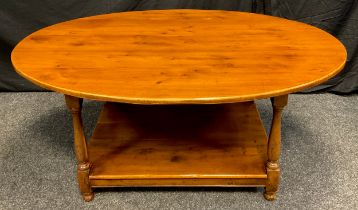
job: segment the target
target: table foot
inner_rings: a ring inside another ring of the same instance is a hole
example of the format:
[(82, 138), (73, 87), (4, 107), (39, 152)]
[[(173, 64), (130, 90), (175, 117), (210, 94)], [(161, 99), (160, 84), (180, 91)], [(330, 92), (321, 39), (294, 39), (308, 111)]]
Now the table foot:
[(88, 202), (93, 200), (94, 196), (94, 193), (92, 192), (90, 193), (82, 193), (82, 198), (83, 196), (84, 201)]
[(272, 201), (276, 199), (276, 192), (268, 192), (265, 190), (264, 194), (264, 198), (269, 201)]

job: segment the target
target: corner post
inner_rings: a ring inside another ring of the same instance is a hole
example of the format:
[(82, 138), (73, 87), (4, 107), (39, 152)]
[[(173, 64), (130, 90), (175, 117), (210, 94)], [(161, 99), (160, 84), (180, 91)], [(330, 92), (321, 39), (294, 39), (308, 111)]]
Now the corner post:
[(267, 175), (267, 181), (264, 196), (267, 200), (274, 200), (276, 197), (276, 191), (277, 193), (280, 177), (280, 168), (279, 163), (281, 143), (281, 118), (283, 109), (287, 105), (288, 101), (288, 95), (279, 96), (271, 98), (271, 101), (273, 109), (273, 115), (270, 133), (269, 135), (267, 155), (268, 155), (268, 160), (266, 165)]
[(82, 105), (83, 99), (74, 97), (73, 96), (65, 95), (66, 104), (68, 108), (72, 115), (73, 126), (74, 132), (74, 148), (77, 160), (77, 176), (81, 193), (85, 201), (91, 201), (93, 198), (93, 193), (90, 185), (89, 178), (89, 174), (91, 166), (88, 156), (87, 148), (87, 144), (83, 130), (83, 127), (81, 115)]

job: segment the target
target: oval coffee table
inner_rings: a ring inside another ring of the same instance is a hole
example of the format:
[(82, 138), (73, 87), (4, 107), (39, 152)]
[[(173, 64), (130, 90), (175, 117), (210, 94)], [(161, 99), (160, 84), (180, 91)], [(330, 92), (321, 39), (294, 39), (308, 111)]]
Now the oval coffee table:
[[(12, 62), (18, 73), (39, 86), (65, 94), (66, 103), (73, 116), (75, 150), (78, 163), (78, 180), (81, 192), (86, 202), (93, 198), (92, 187), (131, 186), (265, 186), (265, 198), (271, 201), (275, 198), (280, 176), (279, 160), (280, 148), (281, 113), (288, 100), (288, 94), (314, 86), (336, 75), (343, 67), (347, 56), (344, 46), (335, 38), (322, 30), (301, 23), (268, 16), (240, 12), (187, 10), (163, 10), (116, 13), (83, 18), (57, 24), (35, 32), (20, 42), (12, 52)], [(83, 132), (81, 116), (82, 98), (106, 101), (96, 126), (92, 139), (87, 143)], [(273, 119), (270, 133), (268, 138), (253, 100), (271, 98), (273, 109)]]

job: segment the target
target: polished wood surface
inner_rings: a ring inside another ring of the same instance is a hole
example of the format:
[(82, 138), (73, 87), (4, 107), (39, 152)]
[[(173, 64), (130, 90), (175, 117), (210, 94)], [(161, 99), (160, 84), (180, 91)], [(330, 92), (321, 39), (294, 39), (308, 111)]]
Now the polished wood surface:
[[(265, 199), (271, 200), (275, 199), (280, 177), (279, 159), (280, 155), (282, 110), (287, 103), (289, 93), (319, 84), (335, 75), (343, 68), (346, 58), (345, 48), (337, 39), (323, 31), (308, 25), (283, 19), (261, 15), (226, 11), (165, 10), (117, 13), (84, 18), (53, 25), (32, 34), (19, 43), (12, 53), (12, 61), (18, 73), (42, 87), (64, 93), (67, 105), (72, 114), (76, 157), (78, 162), (77, 172), (79, 185), (84, 200), (89, 201), (93, 199), (92, 188), (116, 186), (265, 186)], [(106, 103), (100, 117), (89, 145), (84, 136), (81, 116), (82, 98), (125, 103)], [(253, 100), (268, 97), (272, 98), (273, 116), (270, 134), (267, 138)], [(153, 106), (148, 104), (167, 104)], [(146, 106), (132, 104), (146, 104)]]
[(146, 104), (214, 103), (235, 102), (278, 96), (301, 90), (318, 84), (332, 77), (343, 68), (346, 58), (345, 48), (338, 40), (324, 31), (302, 23), (268, 16), (240, 12), (187, 10), (159, 10), (116, 13), (79, 19), (50, 26), (32, 34), (19, 43), (12, 53), (12, 61), (18, 73), (33, 82), (45, 88), (82, 98), (119, 102)]
[(139, 178), (137, 179), (92, 179), (90, 180), (92, 188), (120, 187), (264, 187), (266, 184), (266, 179), (258, 178), (196, 178), (169, 178), (151, 179), (147, 179)]
[(66, 104), (68, 108), (72, 115), (74, 134), (74, 148), (77, 160), (77, 175), (80, 191), (85, 201), (91, 201), (94, 195), (91, 188), (89, 178), (89, 174), (91, 166), (88, 156), (87, 144), (83, 130), (83, 126), (81, 114), (82, 106), (83, 99), (78, 98), (66, 95), (65, 97)]
[(194, 186), (198, 185), (213, 186), (265, 186), (267, 177), (266, 171), (267, 153), (267, 137), (254, 103), (249, 101), (244, 103), (217, 105), (186, 105), (164, 106), (148, 106), (106, 103), (89, 144), (89, 159), (92, 165), (89, 177), (92, 186)]
[(267, 150), (267, 154), (268, 158), (266, 166), (267, 174), (267, 183), (265, 189), (264, 195), (267, 200), (274, 200), (276, 197), (276, 193), (278, 189), (279, 182), (280, 176), (280, 169), (279, 162), (281, 146), (281, 118), (284, 107), (288, 104), (288, 95), (285, 95), (272, 98), (271, 99), (273, 110), (273, 115), (270, 132)]

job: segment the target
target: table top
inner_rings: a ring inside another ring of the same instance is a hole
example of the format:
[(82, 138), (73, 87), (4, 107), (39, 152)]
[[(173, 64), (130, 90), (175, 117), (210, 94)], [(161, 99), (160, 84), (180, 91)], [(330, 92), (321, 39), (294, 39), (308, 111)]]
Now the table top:
[(335, 38), (322, 30), (302, 23), (274, 17), (256, 14), (230, 11), (200, 10), (156, 10), (116, 13), (82, 18), (60, 23), (40, 30), (27, 37), (16, 46), (11, 55), (13, 64), (18, 73), (39, 86), (62, 93), (83, 98), (107, 101), (141, 104), (195, 104), (239, 102), (287, 94), (311, 87), (327, 80), (337, 74), (344, 66), (347, 55), (344, 46)]

